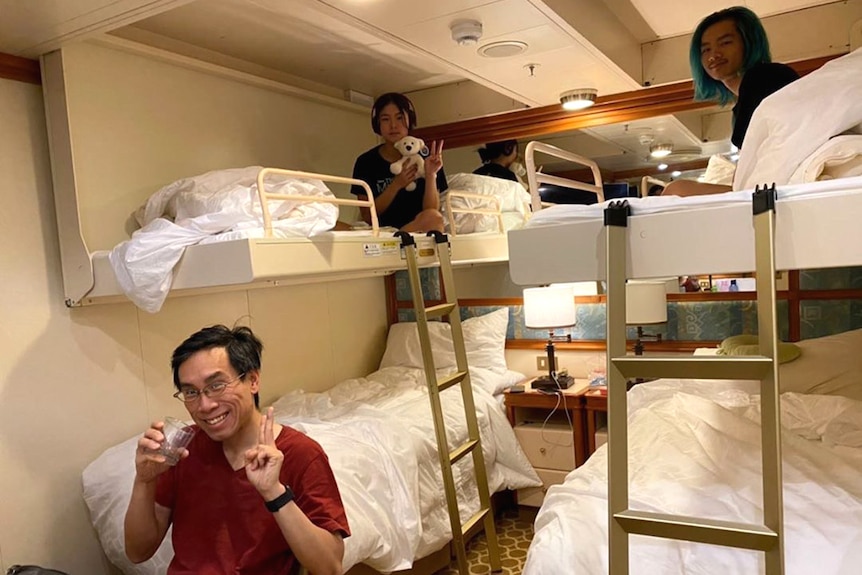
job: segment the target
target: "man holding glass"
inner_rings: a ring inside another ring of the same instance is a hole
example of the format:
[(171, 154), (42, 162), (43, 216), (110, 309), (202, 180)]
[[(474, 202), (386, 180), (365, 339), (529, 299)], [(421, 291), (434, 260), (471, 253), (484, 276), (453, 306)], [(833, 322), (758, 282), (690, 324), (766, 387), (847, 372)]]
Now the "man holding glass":
[(196, 431), (187, 448), (181, 448), (178, 463), (173, 467), (161, 452), (165, 441), (164, 422), (154, 422), (139, 440), (135, 456), (136, 474), (125, 520), (125, 547), (128, 558), (139, 564), (154, 555), (171, 524), (174, 554), (167, 575), (235, 574), (262, 575), (293, 573), (298, 563), (317, 575), (342, 573), (343, 539), (350, 534), (340, 495), (326, 455), (318, 444), (300, 432), (274, 423), (272, 407), (264, 415), (258, 411), (262, 344), (248, 327), (228, 328), (219, 324), (194, 333), (174, 351), (171, 362), (176, 393), (194, 421)]

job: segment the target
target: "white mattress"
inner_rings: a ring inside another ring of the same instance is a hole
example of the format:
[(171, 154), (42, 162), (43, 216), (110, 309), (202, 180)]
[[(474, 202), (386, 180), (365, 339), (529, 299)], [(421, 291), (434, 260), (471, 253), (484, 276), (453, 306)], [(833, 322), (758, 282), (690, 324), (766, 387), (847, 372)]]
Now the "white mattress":
[[(753, 523), (762, 522), (759, 408), (756, 382), (741, 382), (661, 380), (637, 386), (629, 394), (630, 506), (635, 509)], [(787, 575), (848, 575), (858, 573), (862, 560), (862, 411), (862, 403), (843, 397), (786, 393), (781, 397), (786, 571)], [(604, 445), (581, 467), (569, 474), (564, 483), (550, 488), (535, 522), (536, 533), (528, 554), (524, 575), (595, 574), (608, 573), (607, 516), (607, 449)], [(719, 573), (723, 575), (746, 575), (763, 572), (763, 555), (757, 552), (638, 536), (630, 539), (630, 564), (637, 575), (679, 575), (695, 573)]]
[[(406, 368), (385, 368), (364, 378), (345, 381), (325, 393), (291, 392), (274, 403), (276, 420), (304, 432), (321, 444), (328, 456), (342, 495), (352, 534), (345, 542), (344, 569), (363, 562), (383, 572), (408, 568), (413, 560), (441, 548), (451, 538), (428, 398), (422, 370)], [(124, 557), (122, 524), (134, 473), (135, 437), (105, 452), (83, 472), (84, 496), (104, 550), (111, 561), (127, 574), (154, 575), (164, 573), (173, 551), (168, 537), (154, 558), (140, 565), (133, 565)], [(520, 448), (499, 401), (486, 390), (500, 387), (498, 378), (514, 378), (471, 367), (476, 405), (491, 491), (539, 485), (539, 480)], [(442, 394), (450, 448), (467, 439), (460, 394), (454, 387)], [(454, 467), (462, 519), (467, 520), (478, 508), (478, 497), (472, 473), (468, 473), (470, 457)]]
[[(628, 278), (649, 278), (716, 273), (739, 273), (755, 271), (755, 252), (751, 190), (688, 198), (666, 197), (631, 198), (629, 203), (633, 217), (628, 218), (626, 234), (626, 273)], [(839, 247), (857, 245), (861, 239), (859, 222), (862, 218), (862, 176), (778, 187), (775, 215), (776, 269), (783, 270), (849, 266), (862, 264), (862, 251)], [(601, 280), (605, 278), (606, 236), (602, 211), (606, 204), (590, 206), (560, 205), (538, 212), (525, 228), (508, 232), (510, 272), (513, 282), (519, 285), (540, 285), (553, 283)]]
[[(642, 198), (625, 198), (630, 206), (632, 216), (666, 213), (683, 212), (701, 208), (708, 208), (746, 204), (751, 205), (753, 189), (708, 195), (684, 197), (672, 196), (653, 196)], [(604, 210), (612, 203), (621, 200), (610, 200), (602, 203), (589, 205), (559, 204), (542, 210), (530, 219), (525, 227), (529, 228), (560, 224), (568, 222), (603, 218)], [(790, 201), (803, 198), (815, 198), (827, 195), (853, 194), (862, 186), (862, 177), (849, 178), (782, 186), (777, 189), (777, 201)]]

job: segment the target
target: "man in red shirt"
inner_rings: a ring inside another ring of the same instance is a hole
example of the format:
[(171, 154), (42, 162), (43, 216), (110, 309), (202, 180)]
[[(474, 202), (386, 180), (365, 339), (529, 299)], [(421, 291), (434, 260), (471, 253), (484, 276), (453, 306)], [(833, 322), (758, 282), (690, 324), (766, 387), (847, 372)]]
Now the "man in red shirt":
[(263, 415), (257, 410), (262, 344), (247, 326), (233, 329), (218, 325), (195, 332), (173, 352), (172, 365), (177, 398), (183, 401), (195, 424), (195, 435), (174, 467), (158, 451), (165, 440), (163, 421), (154, 422), (138, 441), (135, 460), (136, 474), (125, 520), (125, 554), (134, 562), (144, 562), (156, 552), (171, 524), (174, 553), (167, 575), (277, 575), (292, 573), (298, 563), (316, 575), (340, 574), (344, 549), (343, 538), (350, 534), (340, 495), (325, 453), (317, 443), (301, 433), (273, 422), (272, 407)]

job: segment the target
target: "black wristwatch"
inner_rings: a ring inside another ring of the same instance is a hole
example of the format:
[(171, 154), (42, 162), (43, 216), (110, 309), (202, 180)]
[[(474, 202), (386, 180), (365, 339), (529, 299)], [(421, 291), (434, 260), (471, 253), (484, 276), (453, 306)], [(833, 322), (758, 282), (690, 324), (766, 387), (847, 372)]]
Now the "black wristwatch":
[(265, 506), (270, 512), (275, 513), (294, 499), (294, 494), (289, 486), (284, 485), (285, 492), (271, 501), (266, 501)]

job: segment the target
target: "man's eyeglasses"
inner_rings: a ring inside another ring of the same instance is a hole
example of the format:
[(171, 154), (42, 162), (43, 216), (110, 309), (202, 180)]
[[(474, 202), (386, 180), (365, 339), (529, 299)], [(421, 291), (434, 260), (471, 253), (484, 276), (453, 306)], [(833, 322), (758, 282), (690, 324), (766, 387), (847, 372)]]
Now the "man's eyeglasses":
[(200, 390), (190, 387), (182, 389), (173, 394), (174, 397), (186, 403), (191, 403), (199, 400), (202, 394), (213, 400), (222, 395), (229, 387), (242, 379), (245, 375), (245, 372), (232, 379), (227, 381), (215, 381), (209, 384)]

